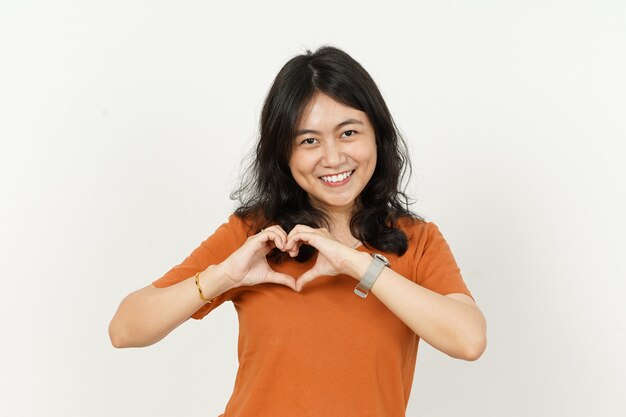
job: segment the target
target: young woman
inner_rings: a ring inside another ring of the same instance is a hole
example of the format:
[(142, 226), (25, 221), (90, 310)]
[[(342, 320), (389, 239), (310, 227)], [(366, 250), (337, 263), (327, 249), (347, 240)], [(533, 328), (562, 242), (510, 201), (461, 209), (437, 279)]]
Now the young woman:
[(486, 346), (486, 322), (462, 279), (451, 250), (436, 226), (411, 213), (401, 187), (403, 173), (409, 165), (405, 148), (379, 90), (367, 72), (351, 57), (337, 48), (325, 47), (291, 59), (279, 72), (267, 96), (261, 116), (261, 132), (250, 174), (233, 196), (241, 203), (233, 215), (184, 260), (161, 278), (124, 298), (109, 327), (110, 338), (116, 348), (153, 345), (190, 317), (199, 319), (227, 300), (235, 305), (240, 323), (239, 368), (233, 393), (223, 416), (343, 416), (404, 416), (411, 389), (419, 338), (452, 357), (475, 361)]

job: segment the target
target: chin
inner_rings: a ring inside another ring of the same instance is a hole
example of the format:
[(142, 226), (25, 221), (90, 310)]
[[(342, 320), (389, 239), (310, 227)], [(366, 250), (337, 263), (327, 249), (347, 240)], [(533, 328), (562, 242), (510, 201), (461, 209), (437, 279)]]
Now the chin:
[(355, 206), (355, 201), (352, 200), (348, 201), (343, 200), (345, 201), (320, 201), (319, 203), (322, 209), (332, 209), (336, 210), (343, 209), (350, 209)]

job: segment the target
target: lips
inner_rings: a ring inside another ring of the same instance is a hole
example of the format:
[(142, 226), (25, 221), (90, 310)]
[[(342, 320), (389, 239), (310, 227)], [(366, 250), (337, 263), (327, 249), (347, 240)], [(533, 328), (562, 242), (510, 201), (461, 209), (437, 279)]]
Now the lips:
[(341, 173), (324, 176), (319, 177), (321, 180), (327, 183), (332, 184), (342, 183), (348, 179), (354, 172), (354, 170), (350, 170), (352, 171), (346, 171)]

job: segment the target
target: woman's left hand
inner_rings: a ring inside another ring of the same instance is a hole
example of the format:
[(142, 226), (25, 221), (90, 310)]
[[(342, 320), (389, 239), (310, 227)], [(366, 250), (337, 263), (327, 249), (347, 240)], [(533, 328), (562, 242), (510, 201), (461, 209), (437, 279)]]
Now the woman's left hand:
[(297, 256), (301, 244), (307, 244), (318, 250), (318, 254), (316, 262), (313, 267), (301, 275), (296, 281), (296, 291), (301, 291), (304, 286), (309, 282), (320, 276), (333, 276), (343, 274), (349, 275), (354, 274), (351, 267), (352, 261), (361, 253), (354, 249), (343, 244), (335, 239), (326, 228), (317, 229), (302, 225), (296, 225), (288, 235), (285, 250), (293, 257)]

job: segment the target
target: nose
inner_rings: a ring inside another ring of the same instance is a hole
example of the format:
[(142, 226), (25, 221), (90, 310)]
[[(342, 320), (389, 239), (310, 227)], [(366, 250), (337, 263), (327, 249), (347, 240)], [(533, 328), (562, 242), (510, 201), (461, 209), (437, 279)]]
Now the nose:
[(336, 167), (342, 165), (346, 160), (346, 155), (342, 150), (339, 143), (335, 140), (326, 140), (324, 142), (322, 160), (322, 164), (326, 167)]

